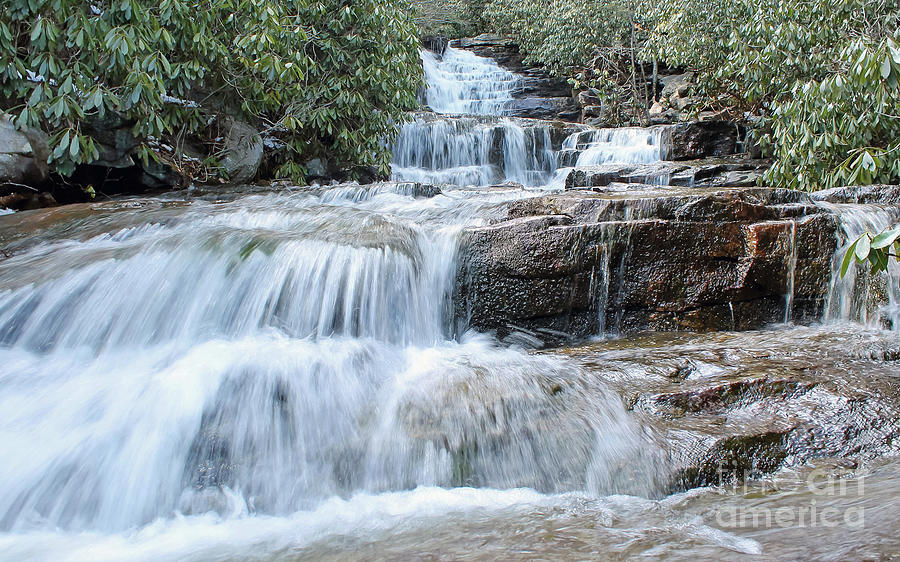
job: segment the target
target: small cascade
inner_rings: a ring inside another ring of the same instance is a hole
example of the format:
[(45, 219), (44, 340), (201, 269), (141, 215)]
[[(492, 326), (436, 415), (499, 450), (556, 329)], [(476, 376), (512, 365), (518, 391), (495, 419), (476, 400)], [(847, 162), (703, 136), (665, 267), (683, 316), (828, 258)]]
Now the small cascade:
[(561, 165), (572, 167), (594, 166), (609, 163), (624, 163), (643, 164), (655, 162), (665, 158), (664, 128), (609, 128), (584, 131), (571, 135), (563, 142), (560, 158)]
[(887, 272), (876, 276), (871, 275), (866, 264), (852, 265), (843, 279), (840, 275), (840, 269), (843, 258), (853, 241), (865, 232), (875, 235), (900, 222), (900, 209), (875, 205), (818, 203), (831, 210), (837, 215), (842, 232), (839, 248), (833, 259), (831, 284), (825, 311), (825, 320), (850, 320), (900, 331), (900, 264), (891, 259)]
[(460, 114), (503, 115), (506, 104), (513, 99), (512, 94), (519, 85), (520, 79), (517, 75), (504, 69), (490, 59), (478, 56), (465, 50), (448, 47), (442, 56), (426, 50), (421, 52), (427, 86), (426, 103), (434, 112), (442, 114)]
[(556, 157), (550, 134), (550, 127), (537, 122), (525, 125), (519, 121), (469, 118), (437, 119), (421, 116), (403, 125), (395, 142), (392, 166), (392, 180), (464, 186), (485, 186), (509, 181), (531, 186), (545, 185), (556, 167)]
[[(659, 161), (666, 157), (665, 128), (608, 128), (582, 131), (569, 135), (563, 142), (557, 157), (558, 167), (549, 185), (559, 188), (565, 185), (566, 178), (573, 169), (610, 164), (650, 164)], [(669, 185), (670, 179), (667, 173), (656, 177), (644, 179), (647, 184)]]
[(785, 295), (785, 307), (784, 324), (790, 323), (792, 319), (796, 271), (798, 258), (797, 235), (797, 222), (791, 219), (791, 225), (790, 248), (788, 253), (787, 274), (787, 285)]

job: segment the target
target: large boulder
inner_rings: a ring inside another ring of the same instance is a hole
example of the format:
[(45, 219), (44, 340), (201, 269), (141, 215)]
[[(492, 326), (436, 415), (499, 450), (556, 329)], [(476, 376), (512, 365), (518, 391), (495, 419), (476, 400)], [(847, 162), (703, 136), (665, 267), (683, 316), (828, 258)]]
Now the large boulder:
[(670, 160), (689, 160), (707, 157), (722, 157), (736, 153), (741, 131), (739, 126), (732, 122), (716, 120), (681, 123), (668, 128), (670, 152), (668, 156)]
[(17, 184), (35, 186), (43, 183), (48, 178), (47, 157), (47, 144), (46, 137), (41, 133), (35, 130), (19, 131), (6, 115), (1, 115), (0, 120), (0, 183), (7, 184)]
[(679, 97), (683, 98), (687, 96), (692, 88), (695, 77), (693, 71), (682, 74), (671, 75), (659, 77), (659, 81), (662, 87), (660, 95), (662, 99), (667, 100), (673, 97)]
[(580, 114), (579, 110), (571, 98), (563, 97), (542, 98), (538, 97), (528, 97), (507, 102), (504, 108), (506, 114), (517, 117), (536, 119), (541, 119), (571, 121), (577, 121)]
[(261, 137), (256, 128), (246, 123), (227, 116), (224, 120), (225, 136), (222, 163), (232, 184), (238, 184), (247, 183), (256, 176), (263, 158), (264, 145)]
[(827, 297), (837, 230), (836, 218), (801, 193), (758, 188), (711, 190), (626, 186), (611, 192), (572, 191), (511, 203), (508, 221), (468, 230), (462, 241), (455, 302), (459, 326), (498, 331), (501, 336), (516, 332), (530, 333), (547, 342), (575, 339), (605, 331), (628, 332), (644, 330), (722, 330), (755, 328), (786, 318), (786, 303), (791, 303), (790, 317), (799, 320), (815, 318)]

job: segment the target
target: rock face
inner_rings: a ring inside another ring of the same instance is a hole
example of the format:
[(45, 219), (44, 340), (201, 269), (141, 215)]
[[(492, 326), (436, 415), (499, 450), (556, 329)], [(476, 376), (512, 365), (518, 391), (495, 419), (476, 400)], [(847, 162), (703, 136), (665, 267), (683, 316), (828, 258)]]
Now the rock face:
[(496, 331), (501, 337), (516, 332), (528, 333), (548, 343), (606, 332), (665, 331), (745, 330), (786, 319), (786, 303), (791, 302), (790, 317), (799, 320), (814, 318), (821, 309), (828, 292), (837, 226), (836, 218), (802, 193), (758, 188), (692, 189), (614, 184), (607, 191), (572, 191), (511, 203), (508, 221), (466, 231), (462, 244), (455, 303), (459, 326)]
[(0, 183), (14, 183), (32, 185), (39, 185), (47, 179), (46, 155), (47, 157), (46, 140), (39, 132), (29, 130), (28, 134), (18, 131), (6, 116), (0, 116)]
[(724, 156), (737, 153), (737, 144), (740, 131), (738, 126), (733, 123), (725, 121), (701, 121), (674, 125), (669, 130), (670, 153), (669, 158), (673, 160), (689, 160), (712, 156)]
[(225, 121), (226, 136), (224, 142), (224, 156), (222, 163), (228, 173), (230, 181), (235, 184), (247, 183), (255, 177), (263, 158), (263, 141), (257, 130), (248, 124), (228, 117)]
[(577, 120), (579, 113), (570, 98), (562, 97), (525, 97), (508, 102), (503, 109), (510, 115), (524, 118), (573, 121)]
[(737, 157), (728, 159), (707, 159), (681, 162), (663, 161), (647, 164), (606, 164), (573, 168), (566, 177), (565, 184), (566, 189), (598, 187), (604, 187), (616, 183), (643, 184), (692, 187), (753, 187), (770, 163), (766, 160), (755, 160)]
[(810, 197), (815, 200), (833, 203), (845, 203), (876, 204), (896, 206), (900, 206), (900, 185), (866, 185), (862, 186), (856, 186), (840, 187), (811, 193)]

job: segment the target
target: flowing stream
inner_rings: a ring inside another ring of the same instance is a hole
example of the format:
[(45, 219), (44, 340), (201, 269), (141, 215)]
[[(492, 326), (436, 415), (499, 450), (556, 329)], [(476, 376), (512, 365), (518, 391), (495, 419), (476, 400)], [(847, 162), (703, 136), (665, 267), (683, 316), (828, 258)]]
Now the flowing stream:
[[(427, 101), (437, 113), (494, 115), (484, 119), (457, 115), (420, 116), (401, 130), (394, 170), (396, 179), (458, 185), (426, 198), (413, 183), (201, 195), (187, 193), (5, 216), (0, 220), (0, 240), (12, 255), (0, 261), (0, 524), (0, 558), (11, 560), (247, 560), (537, 557), (575, 559), (632, 555), (737, 558), (763, 552), (829, 552), (814, 536), (798, 547), (790, 536), (729, 528), (710, 515), (722, 501), (741, 505), (754, 495), (708, 488), (671, 494), (672, 458), (664, 426), (655, 426), (625, 407), (622, 383), (653, 372), (644, 360), (678, 342), (617, 340), (604, 353), (629, 350), (618, 371), (566, 353), (533, 353), (473, 332), (455, 338), (450, 305), (460, 230), (504, 217), (507, 202), (534, 194), (514, 187), (487, 187), (508, 180), (535, 187), (550, 183), (565, 149), (576, 162), (647, 162), (662, 158), (661, 140), (645, 131), (568, 133), (554, 142), (551, 125), (501, 117), (518, 78), (485, 59), (452, 48), (443, 58), (423, 54), (429, 85)], [(872, 474), (873, 487), (897, 495), (900, 469), (889, 463)], [(782, 487), (766, 501), (789, 506), (802, 500), (789, 492), (802, 477), (785, 472)], [(821, 330), (830, 343), (864, 328), (842, 324)], [(764, 332), (728, 343), (738, 350), (768, 336)], [(883, 521), (876, 523), (888, 549), (899, 545)], [(872, 506), (895, 519), (900, 508), (895, 501)], [(783, 356), (795, 349), (781, 337), (772, 338)], [(860, 347), (885, 338), (876, 330)]]

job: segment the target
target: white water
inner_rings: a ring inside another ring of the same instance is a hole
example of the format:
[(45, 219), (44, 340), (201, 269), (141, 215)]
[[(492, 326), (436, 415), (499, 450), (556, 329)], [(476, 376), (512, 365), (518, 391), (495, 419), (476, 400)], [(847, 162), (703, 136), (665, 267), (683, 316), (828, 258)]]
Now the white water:
[(505, 105), (513, 99), (512, 94), (519, 85), (521, 78), (496, 64), (493, 60), (481, 57), (464, 50), (448, 47), (442, 56), (426, 50), (421, 51), (427, 86), (426, 103), (436, 113), (453, 114), (505, 115)]
[(656, 162), (663, 159), (667, 153), (662, 128), (638, 128), (624, 127), (620, 128), (590, 130), (569, 136), (562, 145), (562, 149), (576, 151), (577, 155), (574, 165), (578, 167), (616, 163), (630, 163), (639, 164)]
[(888, 327), (900, 332), (900, 263), (892, 259), (889, 263), (888, 272), (875, 276), (868, 273), (868, 264), (853, 264), (843, 279), (839, 273), (842, 260), (850, 245), (865, 232), (875, 235), (900, 222), (900, 210), (873, 205), (857, 204), (836, 204), (818, 203), (837, 214), (843, 234), (833, 260), (831, 285), (825, 311), (825, 321), (849, 320), (877, 327)]
[[(483, 335), (451, 340), (447, 313), (455, 266), (456, 235), (463, 224), (479, 224), (495, 216), (501, 203), (522, 193), (459, 192), (416, 200), (405, 186), (332, 189), (321, 194), (252, 195), (227, 204), (204, 203), (91, 218), (106, 231), (98, 235), (76, 226), (0, 263), (0, 436), (6, 460), (0, 467), (0, 543), (23, 558), (74, 557), (97, 548), (97, 557), (137, 556), (135, 549), (177, 559), (217, 541), (231, 531), (253, 543), (257, 527), (295, 529), (296, 521), (316, 520), (330, 505), (349, 518), (359, 504), (338, 499), (366, 493), (374, 498), (420, 487), (473, 485), (486, 491), (526, 487), (540, 492), (655, 493), (662, 470), (660, 449), (627, 414), (618, 398), (601, 388), (587, 394), (566, 391), (583, 375), (560, 359), (500, 347)], [(323, 522), (310, 536), (330, 530)]]
[[(503, 118), (505, 104), (511, 99), (520, 79), (493, 61), (459, 49), (448, 48), (442, 57), (423, 49), (422, 56), (427, 82), (426, 99), (428, 107), (440, 116), (419, 115), (402, 126), (393, 147), (392, 180), (463, 186), (484, 186), (512, 182), (531, 187), (561, 188), (570, 167), (614, 163), (651, 163), (664, 158), (666, 150), (662, 130), (633, 128), (586, 130), (570, 134), (562, 143), (553, 141), (552, 124), (543, 121)], [(486, 115), (491, 117), (467, 117), (462, 114)], [(584, 127), (571, 126), (575, 131)]]
[[(417, 197), (417, 185), (384, 185), (241, 197), (233, 202), (124, 207), (46, 232), (40, 242), (0, 263), (0, 439), (5, 455), (0, 470), (0, 549), (19, 559), (217, 558), (223, 555), (273, 557), (279, 550), (340, 533), (370, 534), (431, 517), (557, 502), (553, 493), (657, 495), (666, 473), (663, 450), (625, 410), (619, 398), (561, 357), (532, 355), (473, 334), (456, 341), (450, 326), (450, 296), (456, 270), (456, 243), (461, 228), (502, 217), (504, 202), (527, 195), (520, 191), (449, 191), (430, 198)], [(530, 185), (544, 184), (557, 166), (547, 127), (458, 119), (419, 120), (406, 126), (400, 136), (393, 174), (406, 179), (477, 186), (510, 180)], [(430, 102), (443, 111), (496, 111), (515, 80), (467, 54), (451, 51), (437, 69), (429, 68)]]
[(427, 119), (420, 117), (403, 125), (395, 143), (391, 178), (398, 181), (413, 181), (434, 184), (449, 184), (461, 186), (485, 186), (510, 181), (529, 186), (543, 186), (556, 168), (556, 155), (553, 149), (548, 128), (538, 124), (526, 127), (509, 120), (490, 121), (469, 118)]

